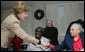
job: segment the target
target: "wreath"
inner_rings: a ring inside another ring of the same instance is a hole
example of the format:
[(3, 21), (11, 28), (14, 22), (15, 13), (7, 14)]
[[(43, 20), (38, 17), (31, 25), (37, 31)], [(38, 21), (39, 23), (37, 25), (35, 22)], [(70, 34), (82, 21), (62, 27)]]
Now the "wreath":
[(43, 18), (44, 16), (44, 11), (40, 9), (36, 10), (34, 13), (34, 17), (39, 20)]

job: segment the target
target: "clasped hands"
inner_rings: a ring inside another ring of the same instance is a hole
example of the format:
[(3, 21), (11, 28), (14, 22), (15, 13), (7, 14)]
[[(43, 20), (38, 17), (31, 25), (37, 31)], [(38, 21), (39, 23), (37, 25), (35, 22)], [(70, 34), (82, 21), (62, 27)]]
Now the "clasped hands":
[(51, 48), (51, 44), (46, 43), (42, 41), (41, 40), (41, 45), (45, 47), (46, 48)]

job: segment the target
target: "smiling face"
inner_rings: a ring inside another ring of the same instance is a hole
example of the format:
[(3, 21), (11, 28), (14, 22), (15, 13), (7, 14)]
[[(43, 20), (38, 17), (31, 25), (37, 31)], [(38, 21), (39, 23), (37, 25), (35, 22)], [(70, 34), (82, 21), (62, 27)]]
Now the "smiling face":
[(42, 34), (41, 29), (37, 29), (37, 31), (35, 31), (35, 37), (38, 39), (40, 39), (42, 35), (41, 32)]
[(52, 27), (53, 26), (52, 22), (47, 22), (46, 25), (48, 27)]
[(17, 15), (20, 19), (24, 20), (28, 15), (28, 13), (26, 12), (22, 12), (24, 13), (21, 13)]
[(75, 37), (79, 35), (80, 31), (78, 27), (79, 26), (73, 25), (72, 25), (70, 29), (70, 33), (72, 37)]

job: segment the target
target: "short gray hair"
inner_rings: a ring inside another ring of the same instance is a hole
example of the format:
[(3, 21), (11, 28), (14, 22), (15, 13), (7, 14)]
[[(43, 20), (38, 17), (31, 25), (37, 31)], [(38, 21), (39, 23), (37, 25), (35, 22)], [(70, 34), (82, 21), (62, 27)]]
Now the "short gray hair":
[(53, 20), (49, 19), (47, 19), (47, 22), (53, 23)]
[(79, 32), (84, 32), (84, 30), (80, 24), (76, 23), (75, 23), (70, 26), (75, 25), (77, 27), (79, 27), (77, 28), (81, 31)]

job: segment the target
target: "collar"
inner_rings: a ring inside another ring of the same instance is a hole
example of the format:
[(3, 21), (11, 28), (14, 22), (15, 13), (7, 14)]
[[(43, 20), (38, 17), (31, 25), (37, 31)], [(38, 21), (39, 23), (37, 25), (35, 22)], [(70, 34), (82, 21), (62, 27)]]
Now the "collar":
[(78, 42), (80, 38), (80, 35), (78, 35), (78, 39), (75, 41), (75, 38), (74, 41), (75, 42)]

